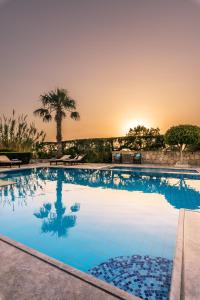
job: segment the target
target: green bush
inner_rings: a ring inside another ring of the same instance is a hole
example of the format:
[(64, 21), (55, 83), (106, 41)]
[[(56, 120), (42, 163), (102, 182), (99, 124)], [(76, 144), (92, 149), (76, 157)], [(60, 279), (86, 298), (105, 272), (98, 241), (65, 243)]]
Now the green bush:
[(165, 140), (166, 144), (173, 147), (176, 146), (180, 153), (180, 161), (184, 160), (183, 159), (183, 151), (191, 149), (192, 147), (194, 148), (199, 144), (200, 140), (200, 127), (194, 125), (186, 124), (182, 124), (184, 125), (173, 126), (167, 130), (166, 134), (165, 135)]

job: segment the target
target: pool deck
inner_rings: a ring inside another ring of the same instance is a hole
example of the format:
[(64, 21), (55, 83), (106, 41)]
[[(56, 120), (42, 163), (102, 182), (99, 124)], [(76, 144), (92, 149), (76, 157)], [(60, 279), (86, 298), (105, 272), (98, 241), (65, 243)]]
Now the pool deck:
[[(123, 291), (86, 274), (56, 260), (44, 255), (41, 253), (0, 235), (0, 299), (5, 300), (13, 300), (18, 299), (22, 300), (33, 299), (63, 300), (67, 299), (72, 300), (107, 300), (121, 299), (134, 300), (140, 299)], [(195, 300), (200, 299), (200, 224), (200, 212), (181, 209), (180, 214), (177, 235), (176, 253), (175, 253), (170, 300)], [(109, 164), (85, 164), (72, 167), (77, 168), (86, 168), (97, 169), (105, 168)], [(24, 166), (21, 168), (48, 167), (47, 163)], [(13, 184), (13, 182), (7, 182), (1, 179), (0, 182), (0, 187), (6, 185)], [(1, 167), (0, 171), (8, 171), (11, 169)], [(193, 167), (190, 169), (195, 169), (200, 172), (200, 167)]]
[(180, 213), (178, 229), (176, 251), (175, 256), (170, 297), (170, 300), (195, 300), (200, 299), (200, 235), (200, 212), (196, 211), (185, 210), (181, 210)]

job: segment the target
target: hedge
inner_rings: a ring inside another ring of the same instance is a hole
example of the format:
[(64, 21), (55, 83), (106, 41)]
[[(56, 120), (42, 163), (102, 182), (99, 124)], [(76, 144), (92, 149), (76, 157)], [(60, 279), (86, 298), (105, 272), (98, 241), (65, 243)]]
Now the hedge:
[[(161, 134), (157, 136), (134, 136), (136, 137), (128, 136), (124, 137), (102, 138), (81, 139), (64, 141), (62, 142), (63, 150), (63, 154), (69, 154), (73, 156), (80, 154), (86, 154), (85, 162), (89, 162), (108, 163), (112, 161), (112, 150), (120, 150), (124, 148), (128, 148), (132, 150), (158, 150), (164, 148), (164, 138)], [(40, 144), (40, 146), (37, 150), (37, 154), (39, 158), (49, 158), (57, 156), (57, 143), (53, 142), (45, 142)]]
[(23, 164), (27, 164), (29, 163), (32, 156), (32, 153), (30, 152), (12, 152), (6, 151), (8, 152), (2, 152), (0, 149), (0, 155), (4, 155), (8, 157), (10, 159), (17, 159), (21, 160)]

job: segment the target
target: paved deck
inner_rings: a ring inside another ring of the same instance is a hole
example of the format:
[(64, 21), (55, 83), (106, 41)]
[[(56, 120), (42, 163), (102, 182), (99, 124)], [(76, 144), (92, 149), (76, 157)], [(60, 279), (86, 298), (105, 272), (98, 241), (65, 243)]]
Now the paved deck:
[(138, 300), (139, 298), (130, 295), (125, 292), (99, 280), (47, 256), (0, 235), (0, 299), (3, 300), (115, 300), (117, 299)]
[(174, 271), (173, 273), (170, 300), (200, 300), (200, 212), (186, 210), (182, 210), (179, 221), (177, 241), (176, 252), (174, 263)]

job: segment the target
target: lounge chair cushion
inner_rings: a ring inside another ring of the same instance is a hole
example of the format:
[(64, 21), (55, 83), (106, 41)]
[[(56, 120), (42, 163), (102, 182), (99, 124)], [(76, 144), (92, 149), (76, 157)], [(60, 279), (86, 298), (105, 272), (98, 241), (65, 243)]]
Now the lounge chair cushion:
[(82, 160), (82, 159), (84, 156), (83, 155), (79, 155), (76, 159), (77, 160)]
[(70, 159), (71, 155), (65, 155), (61, 157), (60, 160), (65, 160)]
[(7, 163), (10, 163), (11, 161), (8, 157), (4, 155), (0, 155), (0, 162), (5, 163), (3, 162)]
[(62, 162), (62, 161), (70, 159), (70, 156), (72, 155), (66, 155), (62, 156), (62, 157), (58, 159), (59, 158), (52, 158), (48, 161), (53, 162), (60, 162), (58, 161)]

